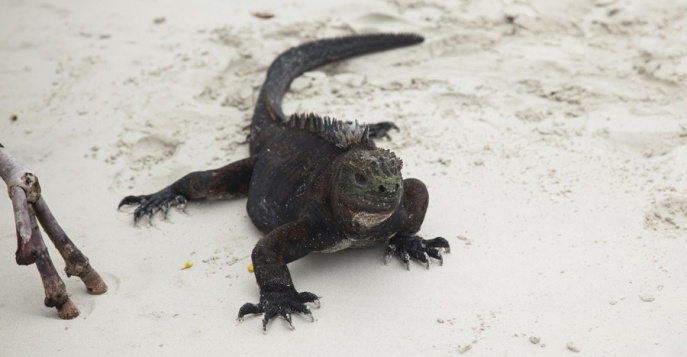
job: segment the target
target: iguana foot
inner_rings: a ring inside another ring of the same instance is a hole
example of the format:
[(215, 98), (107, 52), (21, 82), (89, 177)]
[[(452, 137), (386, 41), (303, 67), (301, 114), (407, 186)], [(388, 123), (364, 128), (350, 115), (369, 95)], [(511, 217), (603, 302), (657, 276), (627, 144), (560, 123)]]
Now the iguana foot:
[(246, 314), (263, 314), (263, 331), (266, 332), (266, 328), (270, 320), (279, 316), (283, 317), (288, 323), (291, 329), (293, 329), (291, 314), (296, 313), (308, 315), (314, 323), (314, 318), (309, 308), (305, 303), (313, 303), (319, 308), (319, 300), (317, 296), (309, 292), (298, 293), (293, 287), (281, 291), (266, 293), (262, 293), (259, 304), (247, 303), (240, 308), (237, 320), (241, 321)]
[(383, 138), (392, 139), (388, 133), (391, 129), (397, 130), (398, 132), (399, 128), (392, 122), (388, 121), (389, 122), (381, 122), (372, 124), (368, 124), (369, 132), (369, 137), (378, 139)]
[(385, 252), (385, 265), (394, 254), (398, 254), (409, 271), (410, 267), (410, 258), (426, 264), (428, 270), (430, 266), (430, 258), (438, 260), (443, 265), (442, 251), (449, 253), (450, 249), (449, 243), (446, 239), (439, 237), (432, 239), (424, 239), (418, 236), (396, 235), (390, 240)]
[(119, 203), (118, 208), (120, 208), (124, 205), (139, 205), (134, 212), (134, 224), (137, 224), (138, 222), (145, 214), (151, 223), (153, 215), (162, 209), (165, 219), (170, 207), (175, 206), (181, 209), (184, 207), (187, 202), (186, 197), (175, 192), (171, 187), (168, 187), (156, 193), (148, 195), (132, 196), (127, 196)]

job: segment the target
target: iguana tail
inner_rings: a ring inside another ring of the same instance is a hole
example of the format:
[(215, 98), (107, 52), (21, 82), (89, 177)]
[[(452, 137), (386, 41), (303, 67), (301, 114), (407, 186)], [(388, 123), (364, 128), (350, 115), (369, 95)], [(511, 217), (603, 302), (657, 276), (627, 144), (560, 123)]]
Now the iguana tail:
[(281, 102), (292, 81), (305, 72), (329, 63), (364, 54), (417, 44), (425, 40), (421, 36), (414, 34), (373, 34), (357, 35), (326, 39), (309, 42), (290, 49), (279, 55), (272, 63), (269, 68), (257, 102), (253, 118), (251, 132), (251, 148), (255, 146), (255, 141), (261, 129), (273, 123), (284, 123), (288, 121), (282, 110)]

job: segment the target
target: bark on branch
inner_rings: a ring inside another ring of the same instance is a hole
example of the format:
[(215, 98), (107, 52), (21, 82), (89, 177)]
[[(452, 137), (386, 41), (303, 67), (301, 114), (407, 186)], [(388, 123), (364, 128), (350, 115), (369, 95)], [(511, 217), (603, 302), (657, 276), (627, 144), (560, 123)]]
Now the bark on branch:
[(65, 319), (72, 319), (78, 316), (79, 311), (69, 298), (64, 284), (56, 270), (50, 258), (39, 228), (39, 222), (65, 261), (67, 276), (77, 276), (82, 279), (89, 293), (98, 295), (107, 292), (107, 286), (100, 276), (91, 266), (87, 257), (78, 249), (59, 225), (42, 196), (39, 181), (28, 169), (16, 161), (0, 143), (0, 176), (7, 186), (15, 217), (17, 240), (17, 249), (15, 256), (17, 264), (24, 265), (36, 264), (43, 282), (45, 293), (45, 306), (57, 308), (59, 317)]

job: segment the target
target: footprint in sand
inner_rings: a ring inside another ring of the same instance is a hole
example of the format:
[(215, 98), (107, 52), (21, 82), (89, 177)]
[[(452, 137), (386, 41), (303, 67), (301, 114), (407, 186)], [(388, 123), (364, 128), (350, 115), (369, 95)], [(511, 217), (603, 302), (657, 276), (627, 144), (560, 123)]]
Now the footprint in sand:
[(78, 278), (73, 277), (64, 281), (67, 285), (67, 289), (70, 293), (71, 299), (77, 306), (79, 310), (79, 318), (87, 318), (96, 308), (96, 306), (100, 300), (103, 300), (103, 296), (116, 295), (120, 287), (121, 282), (119, 278), (111, 274), (107, 273), (99, 272), (108, 287), (107, 293), (100, 295), (94, 295), (87, 293), (82, 283)]
[(131, 168), (147, 169), (154, 165), (164, 161), (171, 157), (176, 151), (179, 144), (169, 139), (165, 139), (154, 135), (150, 135), (142, 138), (135, 143), (131, 149), (130, 155)]
[(645, 215), (645, 227), (656, 232), (672, 236), (677, 234), (684, 235), (687, 231), (687, 195), (680, 197), (669, 197), (658, 202), (654, 202)]

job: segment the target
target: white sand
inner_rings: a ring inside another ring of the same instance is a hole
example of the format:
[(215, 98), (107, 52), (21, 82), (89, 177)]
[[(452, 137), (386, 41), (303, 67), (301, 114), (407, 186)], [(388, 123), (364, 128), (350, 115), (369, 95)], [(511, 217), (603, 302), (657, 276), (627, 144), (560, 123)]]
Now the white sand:
[[(43, 291), (36, 269), (14, 265), (15, 238), (9, 199), (0, 199), (0, 356), (109, 356), (324, 355), (433, 355), (518, 356), (687, 356), (687, 36), (687, 5), (682, 1), (545, 0), (519, 1), (255, 1), (196, 1), (174, 6), (162, 1), (95, 1), (43, 2), (14, 0), (0, 3), (0, 142), (40, 177), (45, 197), (63, 226), (107, 281), (111, 290), (104, 296), (89, 296), (77, 278), (65, 282), (82, 315), (73, 321), (58, 320), (55, 310), (42, 307)], [(260, 318), (234, 321), (241, 304), (258, 299), (254, 277), (246, 270), (251, 249), (260, 235), (247, 218), (244, 200), (189, 205), (187, 216), (174, 210), (167, 221), (156, 219), (153, 227), (132, 227), (131, 210), (115, 210), (123, 195), (155, 192), (189, 171), (216, 167), (248, 155), (244, 140), (257, 90), (269, 63), (282, 50), (310, 39), (370, 31), (418, 32), (428, 39), (420, 46), (355, 59), (311, 73), (295, 82), (286, 102), (286, 111), (313, 111), (343, 119), (368, 121), (393, 120), (403, 129), (381, 145), (392, 149), (404, 160), (406, 177), (418, 177), (428, 184), (432, 201), (421, 234), (448, 238), (453, 248), (444, 265), (427, 271), (416, 263), (408, 273), (398, 261), (382, 265), (382, 248), (310, 256), (290, 265), (297, 289), (322, 295), (322, 309), (314, 309), (316, 323), (294, 316), (295, 332), (281, 319), (271, 323), (266, 336), (261, 333)], [(264, 21), (250, 15), (259, 10), (276, 15)], [(56, 251), (51, 251), (59, 270), (63, 265)], [(191, 269), (179, 270), (188, 259), (195, 263)]]

